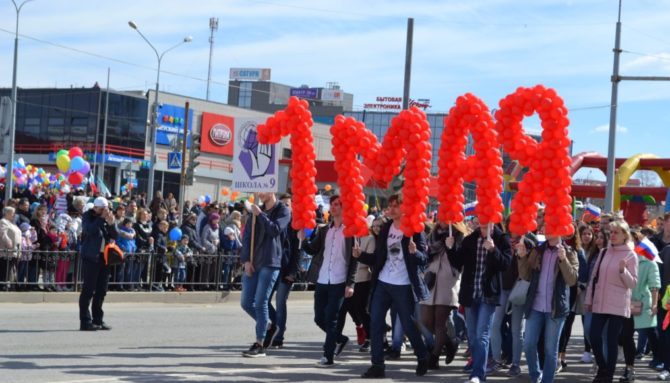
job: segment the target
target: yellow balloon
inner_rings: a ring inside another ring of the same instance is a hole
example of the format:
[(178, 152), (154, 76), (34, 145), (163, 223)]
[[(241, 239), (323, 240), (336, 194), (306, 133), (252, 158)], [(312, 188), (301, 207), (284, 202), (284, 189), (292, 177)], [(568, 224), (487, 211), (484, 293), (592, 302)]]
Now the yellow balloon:
[(369, 206), (368, 204), (364, 204), (364, 210), (367, 212), (369, 210)]
[(64, 173), (68, 171), (70, 167), (70, 160), (69, 156), (68, 156), (63, 155), (58, 157), (56, 161), (57, 163), (57, 167), (58, 167), (60, 171)]

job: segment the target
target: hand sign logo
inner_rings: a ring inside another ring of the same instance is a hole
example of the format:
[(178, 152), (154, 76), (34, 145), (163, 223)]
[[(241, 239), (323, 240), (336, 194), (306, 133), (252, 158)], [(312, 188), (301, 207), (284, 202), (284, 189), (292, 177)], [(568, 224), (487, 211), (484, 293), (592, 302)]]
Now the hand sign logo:
[(269, 144), (259, 144), (257, 139), (256, 122), (247, 122), (240, 131), (240, 135), (239, 139), (243, 142), (243, 148), (239, 156), (240, 161), (249, 177), (252, 179), (264, 176), (270, 174), (274, 174), (274, 168), (272, 160), (274, 156), (274, 146)]

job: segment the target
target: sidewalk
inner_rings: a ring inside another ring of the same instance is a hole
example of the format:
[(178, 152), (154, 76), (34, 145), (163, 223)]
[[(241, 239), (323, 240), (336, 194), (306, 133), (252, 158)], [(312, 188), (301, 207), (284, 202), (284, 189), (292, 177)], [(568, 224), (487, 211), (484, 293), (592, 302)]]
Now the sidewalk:
[[(208, 291), (205, 292), (108, 292), (105, 298), (105, 303), (141, 303), (145, 302), (150, 303), (204, 304), (213, 303), (240, 302), (241, 291)], [(2, 292), (0, 295), (0, 303), (77, 303), (79, 298), (79, 293), (75, 292)], [(313, 299), (313, 291), (292, 291), (288, 298), (292, 301), (304, 301)]]

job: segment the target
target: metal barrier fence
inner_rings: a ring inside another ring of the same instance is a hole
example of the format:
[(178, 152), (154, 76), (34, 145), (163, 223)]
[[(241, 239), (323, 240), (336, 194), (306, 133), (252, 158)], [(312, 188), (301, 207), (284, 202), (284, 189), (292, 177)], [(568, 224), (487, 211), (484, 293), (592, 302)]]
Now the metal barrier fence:
[[(124, 263), (109, 268), (109, 291), (161, 291), (177, 289), (192, 290), (206, 290), (239, 289), (242, 270), (238, 255), (211, 254), (195, 254), (187, 259), (181, 266), (175, 257), (170, 254), (158, 254), (154, 252), (139, 252), (125, 255)], [(0, 249), (0, 291), (79, 291), (82, 283), (81, 266), (81, 254), (76, 251), (28, 251)]]

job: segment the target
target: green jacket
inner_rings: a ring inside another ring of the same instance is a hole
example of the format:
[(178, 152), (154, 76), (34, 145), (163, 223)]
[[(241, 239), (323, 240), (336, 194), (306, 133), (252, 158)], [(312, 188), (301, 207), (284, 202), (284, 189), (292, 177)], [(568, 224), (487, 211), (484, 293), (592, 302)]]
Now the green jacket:
[(659, 270), (658, 266), (655, 262), (651, 261), (643, 256), (638, 256), (639, 263), (638, 274), (638, 283), (632, 291), (631, 299), (635, 301), (640, 301), (643, 303), (642, 312), (639, 316), (634, 316), (635, 329), (639, 329), (656, 327), (657, 323), (657, 315), (652, 315), (651, 310), (652, 297), (651, 296), (651, 289), (660, 290), (661, 284)]

